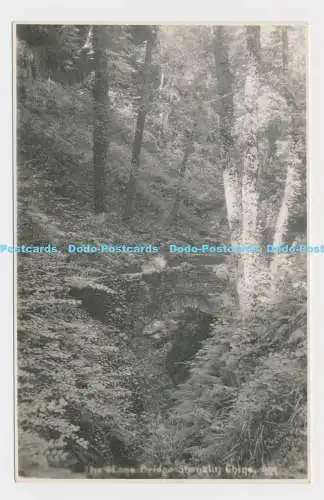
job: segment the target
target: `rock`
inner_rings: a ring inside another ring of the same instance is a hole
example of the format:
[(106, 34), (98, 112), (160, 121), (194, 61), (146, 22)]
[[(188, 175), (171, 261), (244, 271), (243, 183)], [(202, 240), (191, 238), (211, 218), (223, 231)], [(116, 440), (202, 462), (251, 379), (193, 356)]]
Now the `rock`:
[(148, 325), (147, 325), (143, 331), (143, 335), (151, 336), (152, 335), (153, 336), (164, 331), (165, 327), (165, 323), (164, 322), (159, 320), (156, 320), (154, 321)]
[(229, 278), (228, 266), (225, 263), (223, 264), (214, 265), (213, 267), (213, 271), (217, 278), (222, 281), (227, 281)]
[(150, 274), (163, 271), (166, 268), (167, 264), (166, 260), (163, 256), (159, 255), (153, 257), (146, 263), (142, 265), (142, 273), (145, 274)]

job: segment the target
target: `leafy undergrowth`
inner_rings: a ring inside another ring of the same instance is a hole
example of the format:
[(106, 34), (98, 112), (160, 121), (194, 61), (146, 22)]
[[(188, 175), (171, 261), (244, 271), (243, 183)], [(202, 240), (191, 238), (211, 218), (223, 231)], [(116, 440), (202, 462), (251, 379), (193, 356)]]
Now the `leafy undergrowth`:
[[(121, 275), (133, 266), (137, 267), (150, 257), (127, 254), (69, 254), (66, 249), (68, 243), (97, 245), (103, 243), (150, 244), (151, 240), (143, 238), (143, 231), (124, 226), (118, 213), (101, 216), (92, 215), (78, 203), (62, 197), (48, 205), (38, 196), (32, 198), (24, 211), (25, 201), (20, 207), (19, 244), (53, 244), (62, 251), (55, 254), (32, 254), (18, 256), (18, 306), (19, 422), (20, 474), (31, 476), (37, 463), (40, 475), (46, 464), (72, 467), (75, 462), (103, 465), (113, 460), (133, 461), (143, 444), (143, 427), (151, 409), (144, 406), (159, 406), (159, 399), (155, 395), (161, 384), (161, 372), (154, 373), (149, 361), (155, 353), (150, 349), (150, 342), (144, 339), (135, 344), (123, 326), (122, 317), (133, 315), (136, 303), (123, 302), (123, 290), (120, 286), (116, 303), (106, 303), (105, 321), (96, 320), (88, 310), (82, 298), (76, 299), (70, 291), (76, 288), (91, 291), (92, 295), (110, 290), (101, 283), (108, 280), (116, 290)], [(141, 423), (136, 415), (141, 405)], [(126, 282), (121, 286), (129, 288), (130, 284)], [(158, 356), (154, 360), (158, 367)]]
[[(75, 463), (90, 463), (94, 467), (103, 467), (111, 463), (135, 467), (138, 460), (151, 464), (161, 459), (167, 463), (184, 455), (194, 458), (198, 452), (200, 464), (211, 463), (217, 457), (252, 464), (270, 460), (282, 464), (283, 470), (274, 472), (274, 478), (304, 477), (306, 432), (305, 427), (305, 321), (304, 298), (292, 294), (281, 302), (278, 320), (274, 322), (272, 309), (267, 314), (269, 327), (264, 329), (265, 310), (255, 323), (251, 334), (245, 337), (239, 321), (227, 309), (223, 309), (213, 336), (206, 340), (197, 357), (192, 359), (189, 379), (171, 396), (176, 401), (171, 404), (169, 395), (170, 381), (163, 371), (163, 350), (158, 351), (146, 337), (131, 338), (134, 331), (127, 319), (142, 315), (137, 293), (129, 301), (123, 293), (133, 284), (120, 278), (132, 268), (144, 263), (147, 257), (128, 254), (69, 254), (64, 250), (69, 242), (76, 244), (125, 243), (151, 243), (139, 225), (130, 227), (123, 224), (118, 211), (104, 216), (95, 216), (75, 202), (59, 198), (50, 214), (32, 201), (28, 210), (21, 215), (20, 242), (50, 243), (62, 249), (61, 253), (50, 255), (33, 254), (18, 256), (19, 299), (18, 304), (19, 419), (20, 472), (30, 477), (38, 470), (37, 477), (62, 477), (57, 466), (73, 467)], [(87, 477), (124, 478), (183, 478), (194, 475), (178, 472), (103, 472), (99, 469)], [(74, 289), (89, 291), (99, 304), (103, 293), (106, 313), (103, 320), (94, 317), (83, 298), (70, 293)], [(198, 473), (197, 477), (219, 478), (213, 473)], [(254, 479), (270, 477), (259, 472), (251, 474)], [(188, 290), (190, 273), (188, 269), (183, 276)], [(48, 473), (48, 463), (56, 467)], [(159, 414), (166, 412), (161, 422)]]

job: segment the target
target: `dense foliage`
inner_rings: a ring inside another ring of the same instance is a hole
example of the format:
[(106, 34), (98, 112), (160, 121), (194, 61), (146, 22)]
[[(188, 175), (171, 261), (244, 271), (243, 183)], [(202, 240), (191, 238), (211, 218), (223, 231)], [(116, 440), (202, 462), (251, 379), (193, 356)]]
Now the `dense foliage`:
[[(17, 25), (18, 167), (18, 243), (49, 244), (63, 249), (68, 243), (159, 244), (164, 250), (170, 242), (198, 245), (205, 242), (278, 244), (305, 242), (306, 236), (306, 55), (304, 27), (120, 26)], [(195, 478), (206, 464), (220, 467), (226, 477), (226, 466), (251, 468), (253, 477), (272, 466), (279, 477), (305, 476), (307, 469), (307, 325), (306, 258), (304, 254), (243, 256), (173, 256), (163, 250), (160, 258), (139, 254), (36, 254), (18, 255), (18, 386), (19, 474), (40, 476), (55, 467), (58, 478), (64, 469), (77, 471), (108, 466), (161, 468), (197, 467)]]

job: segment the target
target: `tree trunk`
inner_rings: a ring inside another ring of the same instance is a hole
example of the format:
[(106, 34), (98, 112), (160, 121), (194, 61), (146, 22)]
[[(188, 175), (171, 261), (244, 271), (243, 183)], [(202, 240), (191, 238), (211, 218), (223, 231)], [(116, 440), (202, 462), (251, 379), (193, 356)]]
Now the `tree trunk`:
[(170, 215), (169, 224), (172, 224), (176, 220), (178, 213), (180, 205), (181, 197), (181, 190), (183, 185), (183, 181), (186, 171), (188, 160), (192, 150), (192, 141), (193, 131), (188, 134), (188, 138), (187, 143), (185, 147), (183, 158), (180, 167), (179, 172), (178, 183), (174, 202), (172, 210)]
[(289, 78), (288, 73), (289, 69), (288, 68), (288, 63), (289, 59), (288, 56), (289, 50), (289, 46), (288, 31), (287, 26), (283, 26), (282, 29), (282, 63), (283, 79), (282, 77), (283, 86), (285, 90), (283, 91), (287, 91), (288, 89)]
[[(297, 126), (296, 121), (296, 111), (291, 105), (290, 108), (291, 118), (289, 136), (290, 134), (291, 149), (288, 161), (284, 193), (276, 224), (275, 234), (273, 243), (276, 245), (282, 245), (285, 241), (285, 237), (287, 236), (289, 217), (298, 199), (300, 190), (302, 186), (301, 184), (299, 168), (301, 161), (296, 152), (298, 145), (298, 137), (296, 133)], [(290, 97), (289, 80), (288, 53), (288, 30), (285, 25), (282, 29), (282, 55), (283, 77), (282, 84), (283, 94), (286, 98), (289, 106)]]
[(226, 35), (224, 26), (218, 26), (214, 28), (214, 53), (218, 93), (220, 97), (219, 102), (219, 111), (220, 145), (218, 159), (223, 168), (223, 179), (228, 221), (232, 243), (236, 243), (240, 240), (241, 220), (241, 198), (240, 175), (238, 171), (236, 163), (232, 158), (233, 144), (232, 132), (233, 120), (233, 76), (230, 67), (228, 55), (228, 45), (226, 41)]
[[(241, 177), (236, 159), (233, 153), (233, 147), (234, 143), (232, 135), (233, 119), (233, 77), (230, 66), (228, 54), (228, 44), (226, 38), (226, 29), (222, 26), (218, 26), (214, 28), (214, 55), (216, 70), (217, 86), (219, 97), (219, 111), (220, 145), (219, 149), (218, 160), (223, 169), (223, 180), (228, 222), (231, 244), (239, 244), (241, 237), (242, 216), (241, 189)], [(233, 271), (233, 281), (237, 281), (238, 263), (237, 255), (233, 254), (231, 258), (230, 267)]]
[[(259, 243), (259, 229), (257, 225), (258, 205), (259, 198), (258, 189), (259, 162), (258, 147), (258, 100), (260, 87), (259, 76), (260, 50), (260, 27), (256, 26), (248, 26), (246, 29), (246, 36), (248, 52), (248, 66), (245, 84), (244, 98), (245, 100), (245, 112), (242, 135), (243, 164), (242, 183), (242, 244), (246, 245)], [(242, 264), (239, 280), (239, 295), (241, 300), (242, 312), (247, 317), (255, 306), (255, 301), (258, 291), (255, 286), (258, 284), (259, 264), (260, 266), (258, 254), (243, 253), (240, 259)]]
[(90, 27), (88, 31), (84, 45), (83, 44), (82, 50), (90, 50), (92, 47), (93, 28), (93, 26), (90, 26)]
[(299, 192), (302, 187), (298, 167), (300, 162), (296, 154), (292, 151), (288, 162), (284, 193), (276, 224), (276, 228), (273, 243), (275, 245), (283, 245), (288, 232), (289, 216), (293, 210), (299, 197)]
[(248, 50), (249, 54), (249, 66), (246, 78), (245, 87), (245, 115), (243, 127), (243, 139), (242, 144), (244, 148), (242, 186), (243, 232), (242, 230), (243, 243), (252, 243), (258, 239), (256, 221), (257, 223), (258, 196), (257, 183), (259, 167), (258, 146), (258, 115), (259, 75), (258, 68), (260, 57), (260, 28), (256, 26), (246, 28)]
[(107, 32), (105, 26), (96, 26), (93, 26), (94, 69), (95, 72), (93, 94), (94, 102), (94, 119), (93, 142), (93, 157), (94, 179), (94, 209), (97, 214), (105, 211), (106, 179), (106, 167), (108, 151), (108, 135), (109, 113), (108, 86), (108, 64), (106, 51), (107, 45)]
[[(291, 145), (288, 161), (284, 192), (276, 223), (273, 245), (282, 245), (287, 243), (286, 240), (289, 230), (289, 220), (294, 212), (296, 206), (297, 206), (302, 187), (300, 167), (304, 164), (303, 159), (298, 155), (299, 137), (297, 133), (298, 127), (298, 111), (296, 108), (295, 103), (291, 101), (289, 79), (289, 48), (288, 29), (285, 25), (282, 29), (282, 63), (283, 69), (282, 92), (287, 101), (290, 112), (290, 124), (288, 134), (288, 139)], [(271, 262), (271, 270), (273, 278), (273, 287), (276, 288), (276, 279), (280, 277), (279, 267), (281, 262), (283, 262), (282, 256), (275, 254)]]
[(138, 111), (137, 118), (134, 141), (133, 142), (131, 164), (131, 169), (126, 194), (126, 201), (124, 217), (126, 221), (130, 219), (133, 211), (136, 194), (136, 190), (137, 178), (140, 166), (140, 158), (145, 122), (147, 112), (150, 98), (150, 73), (154, 40), (153, 35), (146, 41), (146, 48), (144, 65), (143, 70), (143, 83), (141, 99)]

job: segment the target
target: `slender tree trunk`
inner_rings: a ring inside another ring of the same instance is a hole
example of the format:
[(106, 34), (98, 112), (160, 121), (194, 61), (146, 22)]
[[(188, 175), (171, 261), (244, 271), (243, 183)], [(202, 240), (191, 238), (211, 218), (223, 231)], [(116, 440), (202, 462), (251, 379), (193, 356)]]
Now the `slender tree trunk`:
[(283, 26), (282, 29), (282, 69), (283, 75), (282, 80), (284, 89), (284, 93), (288, 91), (289, 77), (289, 71), (288, 67), (289, 55), (288, 57), (289, 50), (289, 46), (288, 31), (287, 26)]
[(97, 214), (105, 211), (106, 179), (106, 167), (108, 151), (108, 136), (109, 114), (108, 87), (108, 64), (106, 51), (107, 45), (107, 29), (103, 26), (95, 25), (93, 29), (94, 65), (95, 76), (93, 92), (94, 104), (94, 120), (93, 143), (94, 190), (94, 209)]
[(152, 32), (152, 37), (149, 38), (146, 43), (146, 48), (144, 65), (143, 70), (143, 85), (140, 105), (138, 110), (135, 133), (132, 150), (131, 169), (126, 194), (126, 201), (124, 217), (125, 220), (130, 220), (133, 211), (136, 194), (137, 177), (139, 172), (140, 164), (140, 158), (145, 122), (147, 112), (150, 98), (150, 73), (154, 40)]
[[(282, 245), (286, 243), (286, 239), (289, 231), (289, 221), (298, 203), (299, 196), (303, 187), (301, 180), (301, 173), (300, 169), (304, 163), (302, 158), (298, 154), (299, 138), (295, 131), (298, 130), (298, 117), (296, 111), (295, 103), (291, 101), (289, 79), (289, 49), (288, 29), (285, 25), (282, 29), (282, 66), (283, 70), (282, 85), (282, 93), (286, 99), (290, 112), (290, 124), (288, 134), (288, 139), (291, 145), (288, 160), (284, 192), (279, 212), (277, 218), (273, 243), (275, 245)], [(271, 271), (273, 279), (273, 288), (275, 291), (277, 281), (280, 277), (280, 265), (285, 259), (278, 254), (274, 254), (271, 264)]]
[(283, 245), (288, 232), (289, 221), (289, 217), (294, 208), (299, 197), (299, 192), (302, 187), (298, 167), (300, 162), (296, 154), (292, 151), (288, 162), (286, 179), (285, 184), (285, 188), (279, 213), (277, 218), (276, 227), (273, 243), (275, 245)]
[(90, 26), (90, 27), (87, 34), (85, 42), (82, 48), (84, 50), (88, 50), (92, 48), (92, 44), (93, 30), (93, 26)]
[[(280, 245), (284, 243), (288, 230), (289, 217), (294, 207), (299, 196), (301, 185), (299, 166), (301, 162), (295, 150), (297, 145), (298, 139), (295, 134), (295, 131), (297, 127), (296, 120), (296, 111), (290, 105), (291, 118), (289, 136), (290, 134), (291, 149), (288, 161), (284, 193), (276, 224), (274, 239), (274, 245)], [(283, 94), (286, 98), (289, 105), (289, 83), (288, 50), (288, 29), (285, 25), (282, 29), (282, 65), (283, 71), (282, 84)]]
[(249, 66), (245, 84), (245, 115), (243, 129), (243, 144), (244, 148), (242, 186), (243, 231), (242, 237), (244, 243), (253, 243), (257, 239), (257, 226), (258, 192), (257, 185), (259, 166), (258, 143), (258, 113), (259, 77), (258, 65), (260, 58), (260, 28), (256, 26), (247, 27), (247, 43), (249, 55)]
[(178, 183), (176, 193), (172, 210), (170, 215), (169, 224), (172, 224), (176, 220), (178, 213), (180, 205), (181, 197), (181, 190), (183, 186), (183, 181), (185, 176), (188, 160), (190, 156), (192, 149), (192, 141), (193, 131), (188, 133), (188, 137), (179, 171)]
[(233, 148), (232, 125), (233, 127), (233, 76), (230, 67), (228, 55), (228, 45), (226, 41), (226, 29), (222, 26), (218, 26), (214, 28), (214, 55), (215, 61), (218, 92), (220, 97), (219, 104), (219, 110), (220, 144), (218, 160), (223, 167), (223, 179), (228, 221), (232, 243), (236, 243), (240, 240), (241, 224), (241, 215), (242, 211), (241, 202), (241, 191), (240, 174), (238, 170), (237, 165), (232, 156)]
[[(219, 112), (220, 144), (218, 157), (218, 161), (222, 167), (223, 171), (223, 180), (228, 222), (231, 244), (236, 244), (240, 243), (242, 224), (241, 173), (239, 172), (237, 160), (234, 156), (234, 143), (232, 135), (233, 119), (233, 76), (231, 71), (228, 53), (228, 44), (226, 38), (226, 29), (222, 26), (218, 26), (214, 28), (214, 54), (216, 70), (217, 86), (219, 97)], [(233, 254), (231, 258), (230, 267), (233, 271), (232, 273), (233, 284), (236, 286), (238, 270), (238, 256)]]

